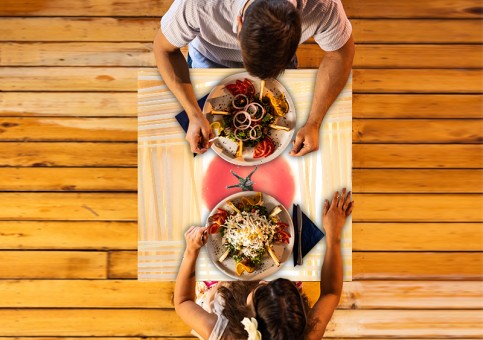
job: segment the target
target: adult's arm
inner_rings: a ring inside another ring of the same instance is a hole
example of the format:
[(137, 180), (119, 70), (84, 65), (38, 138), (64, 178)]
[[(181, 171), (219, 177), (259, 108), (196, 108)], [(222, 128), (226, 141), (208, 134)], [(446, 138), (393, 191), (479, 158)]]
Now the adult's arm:
[(351, 193), (347, 194), (344, 188), (340, 197), (338, 192), (335, 193), (332, 202), (325, 201), (323, 209), (323, 222), (326, 233), (326, 252), (321, 272), (320, 291), (320, 295), (310, 312), (308, 318), (308, 331), (306, 335), (306, 339), (321, 339), (325, 332), (326, 327), (339, 303), (343, 285), (343, 269), (341, 251), (341, 234), (346, 218), (351, 214), (354, 204), (351, 200)]
[(290, 153), (293, 156), (302, 156), (313, 151), (319, 150), (319, 130), (323, 120), (328, 110), (332, 104), (344, 87), (350, 74), (352, 66), (354, 54), (354, 42), (352, 34), (348, 40), (340, 49), (326, 53), (322, 60), (318, 70), (317, 75), (313, 99), (309, 116), (304, 126), (298, 131), (293, 148)]
[(174, 292), (174, 303), (175, 311), (185, 323), (193, 329), (205, 339), (208, 339), (217, 321), (217, 316), (206, 311), (195, 302), (195, 286), (196, 282), (195, 269), (197, 259), (200, 249), (203, 244), (202, 234), (208, 229), (205, 227), (199, 227), (193, 226), (185, 233), (185, 237), (187, 245), (181, 265), (176, 280)]
[(208, 139), (214, 137), (209, 123), (202, 112), (197, 101), (190, 78), (188, 66), (186, 61), (180, 49), (169, 42), (160, 28), (154, 40), (154, 51), (157, 67), (163, 79), (167, 86), (175, 96), (188, 115), (190, 123), (186, 138), (189, 143), (193, 152), (198, 153), (205, 153), (211, 145)]

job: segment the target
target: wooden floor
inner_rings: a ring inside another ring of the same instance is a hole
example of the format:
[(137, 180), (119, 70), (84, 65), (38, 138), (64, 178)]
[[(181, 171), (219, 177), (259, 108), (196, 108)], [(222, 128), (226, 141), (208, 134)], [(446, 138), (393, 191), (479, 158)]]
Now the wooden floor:
[[(171, 305), (173, 283), (141, 283), (136, 281), (137, 212), (136, 79), (138, 68), (154, 66), (151, 42), (170, 1), (139, 0), (1, 0), (0, 9), (0, 339), (40, 337), (129, 337), (178, 338), (189, 337), (189, 329), (178, 319)], [(363, 0), (345, 0), (344, 4), (353, 24), (357, 48), (353, 74), (353, 189), (355, 193), (353, 273), (354, 281), (345, 285), (343, 301), (326, 334), (333, 338), (476, 338), (481, 336), (482, 302), (482, 204), (482, 6), (479, 0)], [(317, 67), (322, 53), (311, 40), (298, 49), (301, 67)], [(312, 298), (317, 289), (315, 284), (307, 284), (306, 289)]]

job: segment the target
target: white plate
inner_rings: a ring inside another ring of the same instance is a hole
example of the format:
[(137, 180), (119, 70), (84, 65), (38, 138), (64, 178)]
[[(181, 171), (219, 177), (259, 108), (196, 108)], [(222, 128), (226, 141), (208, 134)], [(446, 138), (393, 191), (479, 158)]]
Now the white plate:
[[(280, 267), (276, 266), (273, 260), (267, 252), (264, 253), (261, 263), (252, 273), (243, 272), (239, 277), (235, 270), (236, 262), (232, 257), (228, 257), (222, 262), (218, 261), (219, 257), (225, 252), (225, 248), (222, 244), (222, 238), (219, 233), (213, 234), (209, 234), (208, 240), (206, 246), (208, 255), (217, 268), (225, 274), (237, 280), (260, 280), (278, 271), (289, 258), (293, 248), (294, 242), (294, 228), (290, 214), (283, 205), (270, 195), (263, 193), (264, 205), (269, 213), (275, 206), (280, 206), (282, 209), (278, 216), (280, 220), (288, 225), (288, 231), (291, 236), (289, 244), (275, 243), (272, 247), (275, 254), (280, 262)], [(233, 211), (226, 203), (228, 200), (235, 203), (239, 201), (242, 197), (252, 197), (258, 192), (252, 191), (247, 191), (234, 194), (222, 200), (211, 212), (208, 216), (212, 216), (219, 207), (228, 211)]]
[[(267, 157), (263, 158), (253, 158), (253, 147), (245, 147), (243, 153), (243, 160), (235, 158), (237, 147), (236, 143), (225, 137), (221, 137), (215, 140), (212, 147), (217, 154), (225, 160), (233, 164), (244, 166), (253, 166), (269, 162), (279, 156), (289, 145), (293, 135), (296, 123), (296, 119), (295, 106), (289, 94), (282, 84), (275, 79), (271, 79), (266, 81), (264, 93), (269, 91), (276, 96), (284, 93), (289, 105), (289, 111), (285, 116), (279, 119), (278, 124), (289, 127), (289, 132), (271, 129), (268, 134), (274, 142), (276, 147), (275, 151)], [(210, 115), (211, 110), (226, 110), (234, 97), (225, 89), (225, 85), (233, 83), (239, 80), (249, 79), (253, 84), (255, 88), (255, 93), (259, 93), (261, 84), (261, 79), (248, 75), (248, 71), (232, 75), (224, 79), (216, 86), (212, 90), (209, 94), (203, 108), (204, 113), (209, 122), (224, 120), (222, 115)]]

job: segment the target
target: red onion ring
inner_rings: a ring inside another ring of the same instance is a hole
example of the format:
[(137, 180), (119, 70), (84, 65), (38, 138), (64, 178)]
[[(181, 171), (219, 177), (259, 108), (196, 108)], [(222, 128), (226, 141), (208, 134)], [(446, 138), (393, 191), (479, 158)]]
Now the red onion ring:
[(248, 103), (248, 97), (246, 95), (242, 94), (239, 94), (235, 95), (232, 101), (232, 104), (235, 109), (243, 109), (246, 105), (246, 104), (242, 106), (237, 106), (235, 103), (237, 99), (238, 98), (243, 97), (245, 101), (245, 103)]
[[(245, 106), (244, 110), (250, 115), (252, 121), (256, 122), (261, 120), (264, 116), (266, 112), (264, 107), (258, 103), (254, 102), (251, 103)], [(259, 118), (256, 118), (256, 115), (258, 111), (259, 111), (257, 107), (261, 108), (261, 112), (262, 112)], [(254, 108), (254, 112), (251, 112), (250, 108)]]
[[(261, 137), (262, 131), (260, 125), (255, 126), (251, 127), (249, 134), (251, 140), (255, 140)], [(260, 135), (256, 132), (257, 128), (258, 128)], [(253, 135), (253, 132), (255, 132), (255, 135)]]
[[(237, 128), (246, 128), (250, 126), (251, 125), (252, 119), (248, 112), (244, 111), (238, 111), (233, 118), (233, 125)], [(240, 117), (242, 116), (246, 119), (240, 119), (237, 117)]]

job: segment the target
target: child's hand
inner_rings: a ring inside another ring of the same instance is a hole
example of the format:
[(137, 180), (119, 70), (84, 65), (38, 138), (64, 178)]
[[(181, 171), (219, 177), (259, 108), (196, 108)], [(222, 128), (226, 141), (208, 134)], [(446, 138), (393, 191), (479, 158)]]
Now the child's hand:
[(186, 252), (193, 253), (198, 252), (201, 247), (206, 243), (207, 239), (207, 235), (208, 227), (192, 226), (185, 232), (186, 248)]
[(323, 208), (323, 222), (324, 228), (326, 232), (328, 241), (340, 241), (341, 233), (343, 225), (344, 226), (346, 219), (351, 213), (354, 205), (354, 201), (351, 201), (351, 192), (346, 193), (345, 187), (342, 191), (342, 195), (340, 197), (339, 192), (335, 192), (333, 199), (330, 205), (328, 200), (325, 200)]

